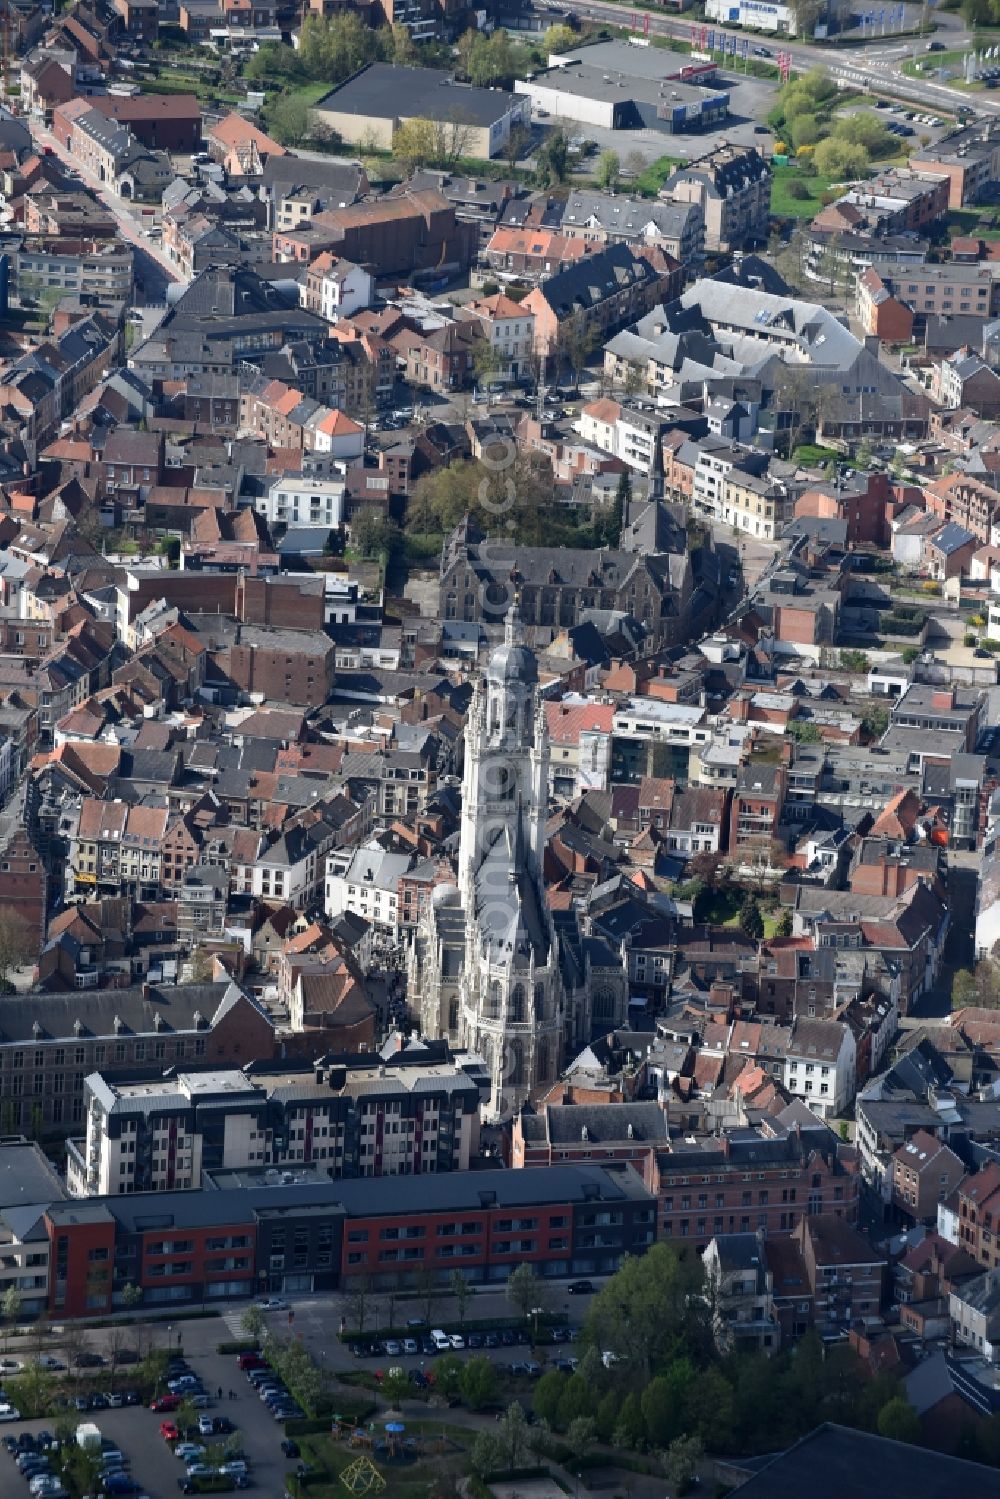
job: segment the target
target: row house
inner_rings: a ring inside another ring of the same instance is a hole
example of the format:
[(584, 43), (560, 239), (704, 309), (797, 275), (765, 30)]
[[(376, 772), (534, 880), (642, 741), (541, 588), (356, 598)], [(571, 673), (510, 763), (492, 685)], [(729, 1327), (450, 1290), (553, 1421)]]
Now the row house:
[(548, 278), (526, 296), (520, 306), (535, 317), (535, 353), (548, 357), (560, 346), (560, 328), (572, 318), (578, 319), (584, 336), (601, 341), (651, 311), (658, 304), (674, 296), (678, 264), (660, 251), (637, 252), (625, 244), (614, 244), (589, 256), (581, 262)]
[(727, 1133), (722, 1138), (656, 1153), (651, 1180), (660, 1202), (662, 1235), (703, 1249), (719, 1233), (758, 1232), (773, 1235), (792, 1232), (803, 1221), (821, 1213), (850, 1225), (857, 1221), (860, 1183), (852, 1161), (839, 1153), (836, 1139), (826, 1125), (784, 1127), (780, 1120)]
[(310, 263), (300, 290), (300, 298), (302, 306), (334, 323), (372, 305), (374, 282), (370, 271), (326, 251)]
[(260, 437), (272, 446), (298, 451), (323, 453), (350, 462), (361, 461), (364, 451), (364, 428), (345, 413), (303, 396), (301, 392), (278, 381), (259, 379), (247, 381), (240, 398), (240, 426), (245, 432)]
[(483, 375), (484, 383), (522, 380), (531, 373), (534, 353), (534, 319), (522, 306), (502, 293), (471, 301), (461, 309), (460, 316), (477, 322), (491, 350), (492, 358)]
[(239, 1065), (248, 1056), (270, 1058), (274, 1052), (274, 1026), (268, 1015), (233, 982), (201, 984), (80, 989), (72, 994), (36, 994), (21, 1017), (8, 1016), (0, 1043), (0, 1093), (5, 1101), (5, 1123), (10, 1130), (55, 1135), (79, 1131), (84, 1119), (84, 1082), (87, 1075), (100, 1070), (116, 1078), (152, 1064), (160, 1072), (167, 1066), (187, 1061), (197, 1066)]
[(106, 802), (91, 797), (84, 800), (80, 808), (76, 829), (70, 840), (70, 859), (66, 874), (73, 883), (67, 893), (111, 895), (125, 890), (140, 899), (154, 899), (159, 892), (161, 848), (169, 814), (165, 807), (134, 806), (118, 800)]
[(963, 527), (985, 545), (991, 542), (991, 528), (1000, 510), (1000, 496), (995, 489), (968, 475), (959, 472), (944, 476), (925, 486), (923, 492), (926, 510), (944, 523), (954, 522)]
[(500, 225), (491, 236), (481, 256), (491, 271), (509, 279), (525, 280), (535, 284), (574, 265), (593, 252), (593, 246), (581, 238), (574, 238), (552, 229), (528, 226), (523, 228)]

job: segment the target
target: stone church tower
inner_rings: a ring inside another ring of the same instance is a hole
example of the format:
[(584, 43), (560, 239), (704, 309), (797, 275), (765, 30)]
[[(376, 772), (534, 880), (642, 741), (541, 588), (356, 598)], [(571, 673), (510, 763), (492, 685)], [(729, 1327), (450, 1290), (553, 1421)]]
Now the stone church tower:
[(488, 1063), (492, 1085), (488, 1114), (497, 1119), (514, 1111), (525, 1098), (556, 1078), (567, 1051), (591, 1039), (584, 970), (558, 930), (545, 898), (542, 868), (548, 800), (548, 740), (534, 654), (520, 641), (517, 623), (509, 617), (504, 644), (493, 653), (485, 678), (474, 690), (467, 723), (457, 887), (439, 888), (410, 954), (410, 1002), (425, 1035), (442, 1036), (480, 1053)]

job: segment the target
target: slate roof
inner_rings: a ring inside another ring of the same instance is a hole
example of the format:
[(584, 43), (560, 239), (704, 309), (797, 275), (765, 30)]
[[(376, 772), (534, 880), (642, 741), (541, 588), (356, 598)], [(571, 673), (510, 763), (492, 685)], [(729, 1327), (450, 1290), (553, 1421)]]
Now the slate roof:
[(826, 1422), (783, 1453), (764, 1462), (757, 1472), (730, 1492), (742, 1499), (799, 1499), (806, 1493), (813, 1499), (841, 1499), (848, 1493), (855, 1499), (883, 1499), (889, 1495), (906, 1495), (908, 1499), (952, 1499), (959, 1493), (966, 1499), (996, 1499), (997, 1470), (950, 1457), (926, 1448), (889, 1440), (867, 1433)]
[(418, 118), (449, 121), (455, 118), (478, 127), (490, 126), (503, 119), (513, 106), (513, 97), (504, 90), (468, 87), (456, 83), (453, 74), (439, 70), (373, 62), (318, 101), (315, 109), (355, 114), (361, 117), (400, 119)]
[(627, 244), (614, 244), (549, 277), (538, 290), (560, 321), (579, 309), (587, 310), (598, 306), (627, 286), (655, 281), (660, 274), (648, 259), (633, 253)]

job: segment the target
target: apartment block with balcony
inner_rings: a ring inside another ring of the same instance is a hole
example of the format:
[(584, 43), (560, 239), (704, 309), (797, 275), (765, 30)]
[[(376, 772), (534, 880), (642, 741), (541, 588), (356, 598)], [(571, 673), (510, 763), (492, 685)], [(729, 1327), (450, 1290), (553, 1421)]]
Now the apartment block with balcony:
[(68, 1142), (67, 1187), (77, 1197), (111, 1196), (148, 1191), (200, 1190), (206, 1172), (316, 1165), (330, 1177), (409, 1175), (469, 1169), (479, 1150), (479, 1086), (475, 1078), (441, 1049), (438, 1059), (383, 1064), (361, 1055), (332, 1066), (227, 1068), (115, 1083), (96, 1073), (85, 1080), (86, 1137)]
[(847, 1332), (856, 1322), (879, 1317), (887, 1261), (877, 1253), (859, 1231), (843, 1220), (820, 1214), (803, 1217), (792, 1236), (802, 1255), (813, 1299), (815, 1325), (821, 1335)]
[(714, 1334), (717, 1347), (721, 1353), (774, 1353), (780, 1344), (780, 1329), (774, 1304), (773, 1276), (768, 1267), (766, 1243), (763, 1234), (736, 1233), (719, 1235), (710, 1242), (703, 1256), (706, 1277), (714, 1286)]

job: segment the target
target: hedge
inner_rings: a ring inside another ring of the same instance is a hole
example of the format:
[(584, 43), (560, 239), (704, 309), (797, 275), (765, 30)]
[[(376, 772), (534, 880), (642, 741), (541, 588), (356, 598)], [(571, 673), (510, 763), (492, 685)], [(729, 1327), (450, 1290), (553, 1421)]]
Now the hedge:
[[(339, 1332), (338, 1336), (342, 1343), (396, 1340), (401, 1341), (405, 1338), (423, 1337), (432, 1324), (423, 1321), (420, 1327), (407, 1327), (374, 1328), (363, 1333), (356, 1330)], [(464, 1336), (471, 1332), (490, 1332), (516, 1328), (530, 1331), (530, 1323), (516, 1316), (504, 1318), (480, 1319), (467, 1319), (463, 1325), (440, 1323), (442, 1330), (446, 1332), (460, 1333)], [(566, 1325), (568, 1321), (567, 1313), (558, 1312), (540, 1319), (537, 1342), (545, 1342), (546, 1335), (552, 1327)]]
[(220, 1342), (217, 1346), (217, 1352), (221, 1355), (231, 1354), (238, 1355), (247, 1352), (258, 1352), (260, 1346), (258, 1340), (250, 1338)]

